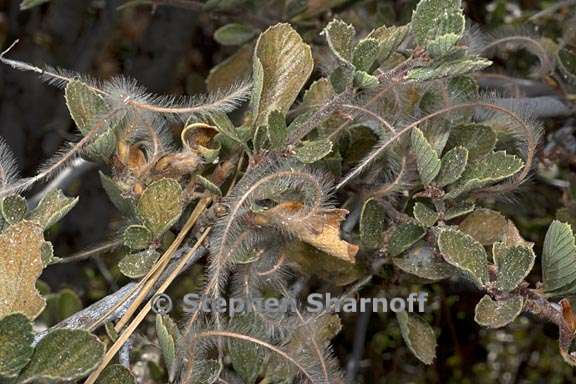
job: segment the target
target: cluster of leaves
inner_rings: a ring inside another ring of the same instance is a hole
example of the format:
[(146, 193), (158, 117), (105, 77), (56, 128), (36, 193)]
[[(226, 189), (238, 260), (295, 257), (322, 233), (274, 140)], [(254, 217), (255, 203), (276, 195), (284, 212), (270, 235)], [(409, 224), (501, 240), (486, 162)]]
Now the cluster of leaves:
[[(298, 282), (314, 276), (332, 291), (346, 296), (345, 287), (388, 268), (419, 278), (423, 285), (446, 279), (468, 281), (485, 294), (475, 307), (475, 322), (489, 328), (503, 327), (527, 311), (559, 326), (561, 356), (576, 366), (570, 347), (576, 333), (576, 320), (567, 301), (553, 302), (548, 298), (566, 297), (576, 290), (576, 244), (570, 225), (555, 220), (548, 230), (542, 252), (542, 286), (531, 288), (526, 280), (537, 260), (532, 244), (521, 237), (514, 223), (488, 206), (491, 199), (518, 190), (534, 168), (541, 126), (514, 98), (482, 93), (474, 74), (493, 64), (481, 55), (502, 43), (515, 43), (514, 38), (479, 43), (467, 27), (460, 0), (420, 0), (407, 25), (379, 27), (364, 34), (340, 19), (331, 20), (322, 30), (321, 56), (316, 59), (310, 46), (289, 23), (278, 23), (262, 31), (236, 22), (216, 30), (215, 39), (223, 45), (243, 45), (237, 53), (212, 71), (207, 81), (211, 96), (183, 100), (152, 95), (129, 79), (99, 81), (64, 71), (36, 67), (1, 56), (3, 62), (17, 69), (36, 72), (52, 84), (63, 87), (69, 112), (82, 136), (30, 178), (16, 178), (11, 158), (2, 158), (0, 282), (0, 376), (9, 382), (74, 381), (89, 375), (87, 383), (135, 382), (130, 371), (120, 365), (108, 365), (149, 311), (152, 300), (133, 316), (152, 291), (162, 293), (202, 246), (208, 253), (206, 277), (200, 293), (209, 298), (284, 298), (299, 301)], [(168, 314), (156, 315), (155, 330), (169, 382), (213, 384), (218, 381), (341, 383), (344, 379), (329, 342), (341, 329), (340, 318), (328, 308), (320, 314), (298, 310), (281, 314), (254, 311), (234, 317), (197, 310), (179, 326)], [(125, 221), (118, 239), (124, 256), (117, 266), (126, 277), (139, 280), (122, 302), (87, 322), (67, 322), (70, 293), (52, 294), (52, 310), (42, 313), (47, 301), (35, 288), (42, 269), (59, 262), (42, 233), (72, 209), (78, 200), (50, 190), (30, 213), (23, 192), (66, 168), (77, 157), (102, 164), (101, 185)], [(436, 339), (434, 329), (420, 317), (402, 312), (396, 314), (402, 337), (415, 356), (426, 365), (435, 360)], [(574, 76), (574, 55), (568, 48), (551, 44), (544, 49), (541, 42), (522, 36), (516, 40), (532, 49), (542, 63), (538, 77), (558, 71), (569, 80)], [(43, 333), (34, 333), (31, 322), (41, 315), (65, 321)], [(107, 331), (100, 339), (91, 333), (104, 323)], [(305, 8), (292, 17), (310, 17), (315, 9)], [(324, 62), (325, 74), (315, 73), (315, 59)], [(244, 114), (236, 120), (227, 115), (237, 108)], [(110, 321), (117, 308), (123, 311), (115, 325)], [(222, 6), (218, 0), (203, 5), (208, 10)], [(23, 9), (40, 3), (24, 1)]]

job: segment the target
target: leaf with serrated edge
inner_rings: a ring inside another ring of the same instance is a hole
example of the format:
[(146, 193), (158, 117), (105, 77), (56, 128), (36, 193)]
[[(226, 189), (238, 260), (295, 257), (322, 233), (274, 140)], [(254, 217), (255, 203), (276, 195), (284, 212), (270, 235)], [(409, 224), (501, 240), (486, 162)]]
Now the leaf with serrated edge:
[(36, 222), (42, 226), (45, 229), (56, 223), (58, 221), (70, 211), (77, 203), (79, 199), (78, 197), (74, 198), (65, 196), (61, 190), (57, 189), (49, 192), (43, 197), (36, 208), (30, 213), (29, 220)]
[(14, 313), (0, 319), (0, 382), (2, 377), (7, 378), (15, 377), (29, 362), (33, 352), (32, 343), (34, 339), (33, 335), (32, 324), (26, 316), (20, 313)]
[(83, 330), (57, 329), (47, 334), (37, 345), (30, 363), (21, 374), (19, 382), (23, 384), (28, 383), (34, 383), (40, 380), (59, 380), (72, 381), (82, 378), (98, 366), (104, 354), (104, 344), (99, 341), (97, 337)]
[(429, 185), (432, 181), (437, 176), (441, 166), (441, 162), (437, 153), (425, 137), (421, 130), (415, 127), (412, 132), (411, 143), (412, 143), (411, 148), (416, 158), (418, 170), (421, 180), (424, 185)]
[(411, 23), (411, 28), (417, 44), (424, 47), (429, 42), (440, 36), (450, 33), (454, 34), (458, 36), (462, 36), (465, 26), (465, 21), (461, 5), (461, 0), (421, 0), (413, 12)]
[(417, 82), (427, 81), (449, 77), (464, 75), (481, 70), (491, 65), (493, 62), (487, 59), (475, 56), (468, 56), (452, 59), (448, 55), (443, 58), (434, 60), (430, 66), (417, 68), (409, 70), (405, 78), (407, 80)]
[(425, 364), (431, 365), (436, 356), (436, 345), (437, 347), (436, 337), (432, 328), (430, 325), (417, 316), (412, 314), (409, 315), (405, 312), (397, 312), (396, 314), (400, 327), (402, 336), (405, 342), (413, 354), (421, 361)]
[(388, 252), (390, 256), (394, 257), (400, 254), (409, 248), (424, 236), (426, 232), (424, 228), (418, 225), (414, 224), (400, 224), (394, 231), (391, 236), (388, 246)]
[(452, 199), (464, 193), (498, 182), (514, 175), (522, 169), (524, 162), (519, 158), (513, 155), (509, 155), (504, 151), (498, 151), (487, 155), (474, 161), (470, 162), (463, 174), (457, 183), (453, 184), (453, 188), (444, 197), (448, 199)]
[(354, 27), (338, 19), (335, 19), (328, 24), (322, 32), (325, 36), (328, 43), (333, 53), (344, 62), (351, 62), (352, 56), (353, 40), (356, 32)]
[(114, 365), (110, 365), (103, 370), (95, 384), (136, 384), (136, 381), (130, 370), (121, 365), (117, 364), (112, 364)]
[(436, 179), (437, 184), (442, 187), (454, 183), (460, 178), (464, 171), (468, 160), (468, 150), (462, 146), (458, 146), (447, 152), (441, 159), (441, 167)]
[(419, 202), (416, 202), (413, 209), (413, 213), (415, 218), (423, 225), (427, 227), (431, 227), (435, 224), (439, 217), (438, 213), (434, 209), (430, 208), (424, 204)]
[(511, 291), (517, 287), (528, 275), (534, 266), (535, 256), (534, 252), (531, 247), (519, 245), (511, 246), (507, 246), (502, 242), (497, 242), (493, 244), (493, 250), (492, 250), (494, 262), (497, 268), (496, 288), (505, 291)]
[(479, 324), (491, 328), (499, 328), (505, 326), (510, 323), (522, 312), (524, 301), (521, 296), (514, 296), (509, 299), (494, 301), (490, 296), (486, 295), (477, 303), (475, 310), (475, 321)]
[(483, 286), (489, 281), (488, 272), (488, 262), (487, 255), (482, 245), (469, 235), (454, 229), (446, 229), (441, 231), (438, 237), (438, 246), (445, 260), (449, 263), (463, 271), (476, 282), (479, 286)]
[(543, 286), (545, 292), (552, 294), (559, 295), (569, 287), (573, 288), (573, 286), (576, 281), (576, 248), (575, 239), (570, 225), (556, 220), (549, 227), (544, 240), (542, 255), (542, 264)]
[(172, 179), (161, 179), (150, 184), (141, 195), (137, 205), (137, 212), (144, 225), (157, 237), (167, 230), (177, 221), (181, 214), (183, 209), (182, 188), (176, 180)]
[(268, 121), (268, 115), (275, 110), (285, 115), (293, 103), (312, 72), (314, 65), (310, 47), (305, 43), (297, 32), (288, 24), (282, 23), (271, 27), (261, 34), (256, 45), (254, 54), (255, 64), (255, 78), (258, 79), (259, 86), (253, 88), (253, 96), (252, 100), (254, 127), (266, 125)]
[(499, 212), (483, 208), (481, 208), (476, 210), (466, 217), (459, 225), (460, 230), (472, 236), (476, 240), (485, 245), (490, 245), (497, 241), (501, 241), (506, 231), (507, 221), (505, 217), (501, 214)]
[(383, 206), (375, 199), (371, 198), (365, 202), (362, 208), (360, 222), (360, 235), (363, 245), (369, 248), (377, 248), (381, 246), (385, 229), (386, 213)]
[(41, 255), (41, 248), (44, 241), (42, 228), (33, 222), (22, 221), (8, 227), (0, 236), (0, 317), (15, 312), (21, 312), (31, 319), (36, 318), (45, 306), (45, 301), (35, 287), (36, 281), (42, 272), (43, 266)]

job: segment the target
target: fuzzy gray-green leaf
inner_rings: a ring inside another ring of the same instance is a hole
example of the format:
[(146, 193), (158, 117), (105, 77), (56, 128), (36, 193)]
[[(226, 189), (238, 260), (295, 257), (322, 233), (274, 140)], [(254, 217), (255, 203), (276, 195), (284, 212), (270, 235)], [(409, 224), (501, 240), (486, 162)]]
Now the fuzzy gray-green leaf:
[(20, 313), (14, 313), (0, 319), (0, 381), (4, 378), (11, 378), (17, 376), (22, 369), (28, 364), (32, 355), (33, 351), (32, 343), (34, 338), (33, 335), (32, 324), (26, 316)]
[(459, 146), (454, 148), (453, 148), (444, 155), (441, 160), (441, 167), (436, 179), (436, 183), (440, 186), (445, 186), (454, 183), (460, 178), (464, 171), (468, 160), (468, 151), (465, 147)]
[(473, 203), (465, 202), (461, 202), (456, 205), (447, 209), (444, 215), (444, 219), (446, 220), (450, 220), (467, 214), (471, 212), (475, 209), (475, 204)]
[(570, 224), (560, 222), (555, 219), (549, 227), (544, 240), (542, 255), (542, 277), (544, 291), (552, 295), (557, 295), (566, 294), (572, 292), (576, 281), (576, 248), (575, 239)]
[(268, 138), (270, 145), (271, 149), (276, 150), (280, 150), (284, 148), (286, 144), (287, 136), (287, 129), (286, 120), (285, 116), (281, 113), (277, 111), (272, 111), (268, 117), (267, 132)]
[(83, 330), (57, 329), (47, 334), (37, 345), (30, 363), (21, 374), (19, 382), (23, 384), (28, 383), (35, 383), (41, 380), (66, 381), (71, 381), (79, 379), (85, 376), (99, 364), (104, 354), (104, 346), (97, 337)]
[(182, 189), (180, 185), (176, 180), (166, 178), (154, 182), (149, 185), (141, 195), (137, 205), (137, 212), (143, 223), (153, 234), (156, 237), (160, 236), (176, 222), (182, 213), (183, 207)]
[(174, 322), (169, 316), (157, 314), (156, 317), (156, 331), (161, 349), (163, 359), (170, 377), (170, 381), (171, 383), (174, 376), (177, 362), (176, 347), (176, 342), (179, 340), (180, 336), (179, 330)]
[(459, 225), (460, 230), (468, 234), (483, 245), (490, 245), (502, 239), (506, 232), (507, 222), (506, 218), (501, 214), (499, 212), (483, 208), (481, 208), (476, 210), (465, 218)]
[(124, 245), (134, 250), (139, 250), (148, 247), (150, 243), (153, 239), (153, 235), (145, 226), (139, 225), (132, 225), (125, 229), (123, 236), (123, 241)]
[(418, 82), (428, 81), (448, 77), (463, 75), (481, 70), (491, 65), (491, 61), (487, 59), (475, 56), (466, 56), (455, 58), (451, 58), (450, 55), (440, 59), (434, 60), (430, 66), (412, 69), (407, 74), (405, 78), (407, 80)]
[(364, 203), (361, 214), (360, 223), (360, 235), (362, 243), (365, 247), (374, 249), (379, 247), (382, 245), (383, 237), (385, 231), (386, 213), (383, 206), (374, 198), (370, 198)]
[(331, 141), (327, 139), (320, 139), (312, 141), (303, 141), (300, 146), (295, 149), (295, 157), (301, 162), (306, 164), (310, 164), (320, 160), (329, 154), (332, 150), (333, 145)]
[(474, 161), (470, 162), (458, 182), (454, 184), (449, 193), (445, 195), (445, 198), (453, 199), (461, 194), (498, 182), (514, 175), (522, 169), (524, 162), (519, 158), (513, 155), (509, 155), (504, 151), (498, 151), (487, 155)]
[(156, 250), (145, 250), (143, 251), (126, 255), (118, 264), (120, 271), (127, 277), (136, 279), (144, 276), (151, 269), (155, 262), (159, 259), (160, 255)]
[(29, 220), (36, 222), (46, 229), (57, 222), (71, 210), (77, 203), (79, 198), (73, 198), (65, 196), (61, 190), (57, 189), (49, 192), (43, 197), (36, 208), (30, 213)]
[(483, 246), (469, 235), (454, 229), (446, 229), (441, 231), (438, 237), (438, 243), (439, 249), (446, 261), (450, 264), (458, 268), (464, 272), (476, 282), (479, 286), (483, 286), (489, 281), (488, 272), (488, 258)]
[(381, 62), (389, 58), (392, 53), (396, 51), (396, 50), (404, 40), (409, 30), (409, 26), (405, 25), (406, 26), (388, 26), (390, 27), (382, 26), (372, 31), (367, 37), (369, 38), (376, 39), (380, 44), (378, 59)]
[(460, 36), (464, 33), (465, 21), (461, 6), (461, 0), (421, 0), (418, 4), (412, 15), (411, 28), (417, 44), (421, 46), (426, 46), (428, 42), (434, 40), (438, 37), (448, 34), (453, 34)]
[(136, 384), (136, 381), (130, 370), (121, 365), (117, 364), (112, 364), (105, 368), (100, 375), (95, 384)]
[(430, 208), (424, 204), (417, 201), (414, 206), (413, 211), (414, 216), (422, 225), (426, 227), (430, 227), (435, 224), (439, 217), (438, 213), (434, 209)]
[(411, 141), (411, 147), (412, 151), (416, 157), (418, 171), (422, 182), (425, 185), (429, 185), (439, 173), (441, 165), (441, 162), (436, 151), (435, 150), (428, 141), (420, 129), (414, 128), (412, 132)]
[(436, 356), (436, 351), (437, 341), (432, 327), (418, 316), (404, 312), (397, 312), (396, 314), (400, 327), (402, 336), (405, 342), (411, 351), (419, 360), (428, 365), (432, 364)]
[(252, 104), (253, 122), (253, 127), (265, 126), (268, 122), (268, 115), (275, 110), (285, 115), (309, 77), (313, 69), (314, 65), (310, 47), (305, 43), (297, 32), (288, 24), (282, 23), (271, 27), (261, 34), (256, 45), (254, 56), (255, 60), (254, 76), (256, 84), (253, 88)]
[(414, 224), (400, 224), (394, 231), (391, 236), (388, 246), (388, 251), (389, 255), (393, 257), (397, 256), (409, 248), (424, 236), (426, 232), (424, 228), (418, 225)]
[(327, 41), (333, 53), (344, 62), (351, 62), (352, 58), (353, 40), (356, 32), (354, 27), (338, 19), (335, 19), (328, 24), (323, 31)]
[(13, 224), (23, 219), (26, 214), (28, 209), (26, 201), (22, 196), (18, 195), (11, 195), (4, 198), (1, 203), (2, 215), (5, 220), (10, 224)]
[(517, 287), (528, 275), (534, 266), (535, 256), (534, 252), (531, 247), (519, 245), (508, 246), (500, 241), (493, 244), (493, 257), (497, 270), (496, 288), (505, 291), (511, 291)]
[(366, 89), (373, 88), (379, 85), (379, 82), (377, 77), (361, 70), (354, 71), (354, 84), (356, 87)]
[(100, 180), (103, 188), (108, 196), (113, 205), (123, 214), (127, 216), (131, 216), (134, 211), (134, 204), (132, 200), (128, 198), (123, 196), (122, 191), (118, 186), (114, 180), (105, 174), (99, 171)]
[(378, 57), (379, 51), (379, 42), (375, 39), (367, 38), (360, 41), (354, 49), (352, 56), (352, 63), (355, 67), (358, 70), (366, 72), (369, 72), (372, 66), (375, 62)]
[(223, 26), (217, 29), (214, 33), (214, 39), (219, 43), (223, 45), (241, 45), (245, 43), (251, 39), (259, 32), (252, 27), (248, 25), (236, 23), (231, 23)]
[(66, 85), (65, 93), (66, 103), (71, 116), (82, 135), (86, 135), (94, 130), (98, 130), (88, 146), (82, 150), (89, 160), (106, 160), (114, 153), (116, 142), (116, 137), (114, 131), (105, 126), (98, 127), (96, 123), (107, 118), (110, 119), (108, 108), (102, 96), (89, 86), (79, 80), (73, 80)]
[(508, 299), (495, 301), (490, 296), (486, 295), (477, 303), (475, 310), (475, 321), (479, 324), (491, 328), (500, 328), (512, 322), (521, 312), (523, 307), (524, 301), (521, 296), (514, 296)]
[(412, 274), (421, 278), (433, 281), (441, 280), (449, 277), (455, 274), (456, 269), (435, 254), (435, 250), (424, 241), (420, 241), (400, 257), (396, 257), (392, 259), (394, 265), (405, 272)]
[(474, 160), (492, 152), (495, 146), (497, 138), (495, 133), (489, 126), (478, 124), (466, 124), (462, 125), (458, 125), (452, 129), (447, 145), (450, 149), (459, 146), (465, 147), (468, 151), (468, 160)]

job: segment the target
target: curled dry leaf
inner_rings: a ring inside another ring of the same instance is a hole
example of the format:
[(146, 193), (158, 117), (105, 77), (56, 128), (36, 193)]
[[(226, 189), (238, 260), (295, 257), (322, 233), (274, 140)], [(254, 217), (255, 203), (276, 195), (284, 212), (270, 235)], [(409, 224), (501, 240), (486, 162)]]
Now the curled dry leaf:
[(294, 220), (289, 223), (287, 223), (281, 219), (285, 216), (282, 212), (296, 212), (303, 209), (302, 203), (296, 202), (286, 202), (266, 211), (256, 215), (256, 222), (259, 224), (275, 224), (287, 227), (285, 229), (297, 236), (303, 241), (326, 253), (351, 263), (355, 263), (355, 258), (359, 248), (357, 245), (348, 243), (340, 238), (340, 224), (348, 213), (346, 209), (321, 209), (316, 212), (311, 213), (305, 220)]

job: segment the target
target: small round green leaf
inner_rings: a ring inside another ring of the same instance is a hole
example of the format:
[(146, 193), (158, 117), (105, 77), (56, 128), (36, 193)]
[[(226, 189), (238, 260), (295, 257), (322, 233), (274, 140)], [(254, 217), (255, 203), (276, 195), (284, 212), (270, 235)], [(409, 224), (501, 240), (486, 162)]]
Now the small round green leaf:
[(303, 141), (299, 147), (295, 149), (295, 155), (298, 160), (304, 163), (309, 164), (313, 163), (320, 160), (329, 154), (332, 150), (333, 145), (331, 141), (327, 139), (318, 139), (320, 140), (308, 141)]
[(28, 364), (32, 355), (33, 351), (32, 343), (34, 338), (31, 323), (25, 315), (18, 313), (14, 313), (5, 317), (0, 320), (0, 382), (2, 377), (7, 378), (11, 378), (17, 376), (22, 369)]
[(86, 376), (99, 364), (104, 354), (105, 349), (104, 344), (99, 341), (97, 337), (83, 330), (57, 329), (47, 334), (37, 345), (33, 355), (31, 361), (20, 376), (20, 383), (35, 383), (41, 380), (66, 381), (76, 380)]
[(418, 225), (414, 224), (400, 224), (394, 231), (391, 236), (388, 246), (388, 251), (389, 255), (393, 257), (397, 256), (409, 248), (419, 240), (424, 237), (426, 232), (424, 228)]
[(508, 299), (495, 301), (490, 296), (486, 295), (477, 303), (475, 310), (475, 321), (480, 325), (492, 328), (497, 328), (502, 327), (512, 322), (522, 311), (524, 303), (524, 299), (520, 296), (514, 296)]
[(166, 178), (154, 182), (149, 185), (142, 194), (137, 204), (137, 212), (144, 225), (153, 233), (154, 237), (158, 237), (172, 226), (178, 219), (182, 213), (183, 207), (182, 189), (180, 185), (176, 180)]
[(493, 243), (493, 257), (497, 270), (496, 288), (505, 291), (511, 291), (517, 287), (528, 275), (534, 266), (535, 256), (534, 252), (531, 247), (521, 245), (509, 246), (500, 242)]
[(430, 227), (434, 225), (438, 219), (439, 215), (434, 209), (430, 208), (424, 204), (417, 201), (414, 206), (413, 211), (414, 216), (422, 225), (426, 227)]
[(482, 208), (476, 210), (469, 215), (460, 223), (459, 228), (462, 231), (468, 234), (483, 245), (490, 245), (497, 241), (501, 241), (506, 232), (507, 222), (505, 217), (497, 211)]
[(232, 23), (223, 26), (216, 30), (214, 34), (214, 39), (219, 43), (223, 45), (241, 45), (247, 42), (251, 39), (259, 32), (252, 27), (248, 25), (236, 23)]
[(2, 215), (8, 224), (13, 224), (20, 221), (24, 218), (26, 214), (28, 209), (26, 201), (22, 196), (18, 195), (12, 195), (5, 197), (2, 201), (1, 205), (2, 211)]
[(441, 166), (441, 162), (436, 151), (428, 141), (420, 129), (414, 128), (412, 132), (411, 143), (412, 143), (411, 148), (416, 158), (417, 166), (421, 181), (425, 185), (429, 185), (432, 181), (437, 176)]
[(386, 213), (384, 207), (373, 198), (371, 198), (364, 203), (361, 214), (360, 225), (360, 233), (362, 244), (368, 248), (372, 248), (373, 249), (382, 246), (384, 231), (385, 233)]
[(429, 365), (432, 364), (436, 356), (436, 348), (437, 344), (435, 335), (432, 327), (418, 316), (416, 315), (408, 315), (405, 311), (395, 313), (400, 326), (402, 336), (406, 344), (414, 355), (425, 364)]
[(124, 245), (134, 250), (138, 250), (142, 249), (147, 248), (153, 239), (153, 235), (145, 226), (139, 225), (131, 225), (124, 231), (123, 235), (123, 239)]
[(488, 262), (487, 255), (482, 245), (471, 236), (460, 231), (452, 229), (442, 230), (438, 238), (438, 245), (441, 253), (446, 261), (464, 272), (476, 282), (479, 286), (483, 286), (489, 281), (488, 270)]
[(117, 364), (112, 364), (114, 365), (110, 365), (103, 370), (96, 382), (96, 384), (136, 384), (136, 381), (130, 370), (121, 365)]
[(140, 252), (126, 255), (118, 264), (120, 271), (127, 277), (136, 279), (145, 276), (159, 258), (161, 254), (154, 250), (145, 250)]

